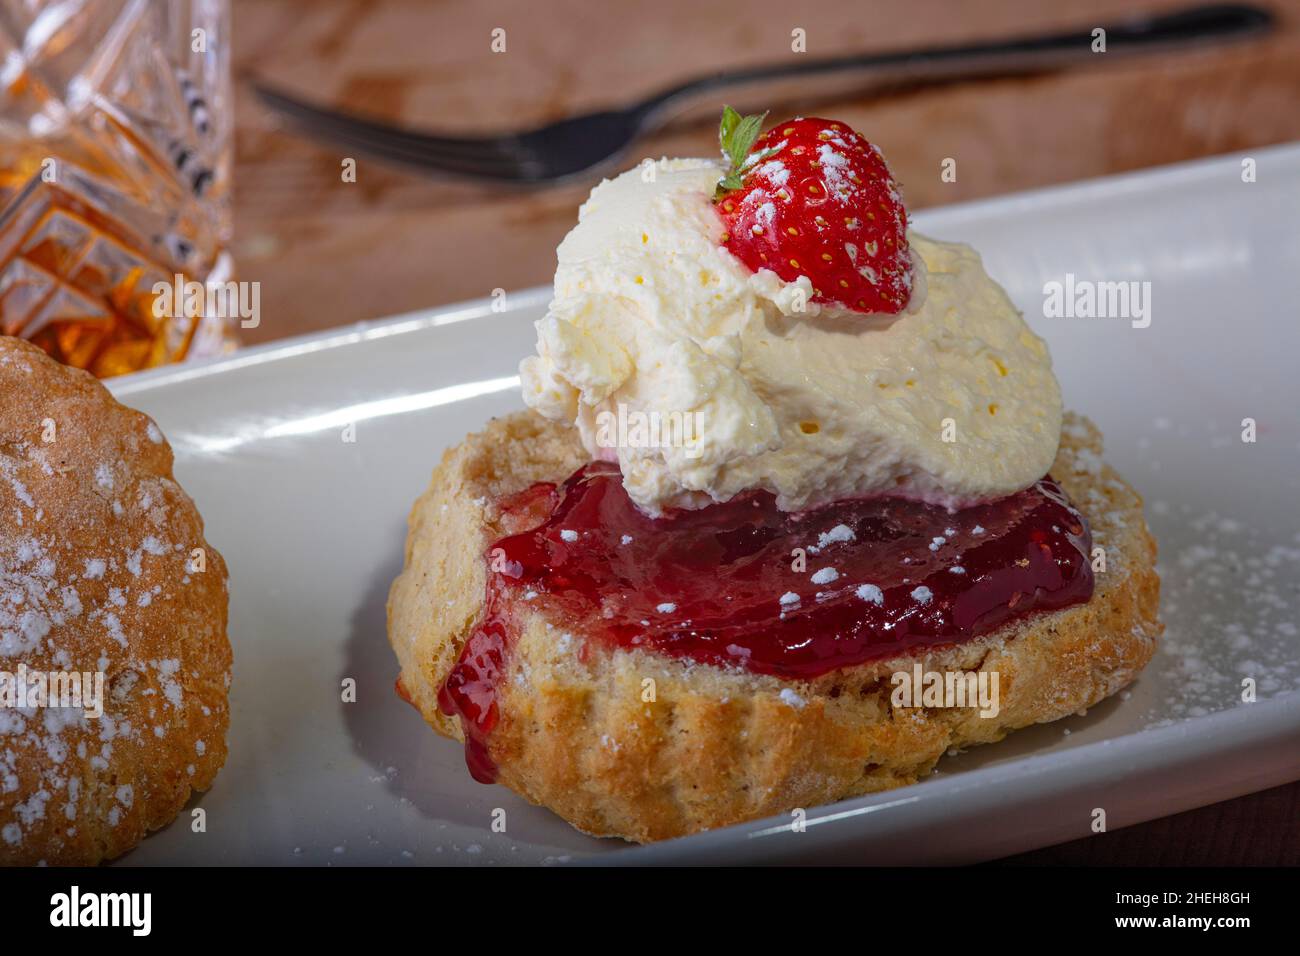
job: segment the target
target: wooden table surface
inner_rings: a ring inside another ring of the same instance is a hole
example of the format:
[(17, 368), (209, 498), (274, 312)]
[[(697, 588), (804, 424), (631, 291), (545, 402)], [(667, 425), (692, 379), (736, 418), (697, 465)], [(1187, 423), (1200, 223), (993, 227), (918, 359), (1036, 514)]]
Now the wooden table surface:
[[(546, 0), (234, 0), (237, 148), (235, 253), (242, 278), (261, 282), (262, 325), (245, 336), (252, 343), (549, 282), (556, 248), (593, 181), (537, 192), (488, 188), (426, 177), (357, 156), (357, 182), (343, 182), (341, 160), (352, 152), (302, 139), (259, 105), (249, 85), (258, 78), (315, 101), (431, 129), (468, 133), (512, 129), (627, 100), (693, 75), (726, 67), (788, 61), (794, 28), (805, 30), (809, 57), (918, 47), (1109, 23), (1137, 9), (1159, 11), (1187, 5), (1176, 0), (1076, 0), (1067, 4), (1014, 0), (835, 0), (831, 2), (658, 0)], [(1057, 73), (859, 92), (830, 102), (797, 103), (846, 120), (882, 147), (913, 209), (1300, 139), (1300, 0), (1264, 1), (1282, 20), (1272, 36), (1256, 41), (1107, 62)], [(1299, 784), (1012, 859), (1024, 863), (1300, 863)], [(627, 165), (645, 156), (713, 154), (717, 129), (713, 116), (683, 121), (635, 145)], [(939, 167), (946, 156), (957, 159), (957, 182), (942, 182)], [(506, 53), (490, 51), (491, 31), (506, 30)]]

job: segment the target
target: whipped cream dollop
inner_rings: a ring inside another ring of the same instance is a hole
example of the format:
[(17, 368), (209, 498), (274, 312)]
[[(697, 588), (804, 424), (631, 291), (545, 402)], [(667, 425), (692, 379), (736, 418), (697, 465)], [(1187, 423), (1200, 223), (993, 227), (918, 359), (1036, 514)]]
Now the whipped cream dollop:
[(769, 270), (751, 271), (720, 245), (724, 228), (710, 201), (722, 170), (716, 161), (685, 159), (646, 164), (596, 186), (559, 249), (553, 301), (538, 325), (537, 353), (521, 363), (524, 401), (548, 418), (574, 422), (590, 455), (619, 463), (627, 493), (644, 512), (701, 507), (751, 489), (768, 489), (782, 510), (797, 511), (849, 497), (895, 494), (955, 507), (1006, 496), (1027, 487), (1046, 473), (1057, 452), (1063, 408), (1049, 353), (969, 247), (909, 234), (914, 263), (912, 298), (903, 314), (866, 315), (818, 306), (806, 276), (787, 283)]

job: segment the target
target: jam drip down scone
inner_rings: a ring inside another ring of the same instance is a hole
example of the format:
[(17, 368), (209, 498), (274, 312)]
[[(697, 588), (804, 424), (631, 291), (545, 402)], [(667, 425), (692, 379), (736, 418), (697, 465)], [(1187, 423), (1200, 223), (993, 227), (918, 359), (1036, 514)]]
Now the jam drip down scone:
[[(1087, 420), (1064, 413), (1047, 351), (970, 249), (914, 234), (881, 152), (844, 124), (806, 117), (771, 127), (727, 111), (722, 124), (723, 159), (650, 162), (596, 187), (559, 251), (554, 300), (538, 327), (538, 352), (520, 366), (527, 410), (495, 421), (446, 454), (411, 515), (404, 570), (389, 596), (389, 634), (402, 668), (397, 688), (438, 732), (464, 742), (470, 772), (481, 782), (500, 782), (591, 834), (654, 841), (918, 781), (949, 750), (998, 740), (1011, 730), (1086, 709), (1131, 682), (1153, 654), (1160, 632), (1155, 552), (1137, 494), (1101, 460), (1101, 436)], [(901, 699), (896, 691), (916, 674), (994, 683), (998, 700)]]

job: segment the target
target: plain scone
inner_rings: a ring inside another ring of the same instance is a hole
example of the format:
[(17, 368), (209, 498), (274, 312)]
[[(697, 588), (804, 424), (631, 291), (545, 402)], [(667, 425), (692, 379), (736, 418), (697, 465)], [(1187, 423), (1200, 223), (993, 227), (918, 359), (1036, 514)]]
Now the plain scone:
[[(1039, 613), (972, 641), (832, 672), (810, 681), (791, 681), (590, 642), (585, 660), (535, 610), (515, 608), (520, 624), (501, 693), (499, 721), (488, 741), (500, 782), (590, 834), (646, 843), (912, 783), (930, 772), (945, 751), (999, 740), (1013, 729), (1055, 720), (1095, 704), (1130, 683), (1154, 654), (1160, 634), (1155, 542), (1146, 527), (1139, 495), (1101, 460), (1101, 434), (1088, 420), (1068, 414), (1053, 474), (1090, 521), (1095, 545), (1105, 548), (1106, 567), (1088, 604)], [(389, 638), (400, 662), (402, 688), (434, 730), (463, 741), (459, 719), (441, 714), (436, 696), (484, 608), (487, 545), (504, 534), (494, 502), (537, 481), (561, 481), (588, 460), (574, 430), (523, 411), (497, 420), (448, 451), (410, 514), (404, 570), (392, 587), (388, 604)], [(892, 708), (890, 675), (919, 661), (927, 671), (987, 670), (999, 673), (1001, 710), (994, 718), (981, 718), (975, 709)], [(643, 679), (656, 681), (655, 702), (642, 702)]]
[(172, 449), (151, 419), (117, 402), (90, 374), (59, 364), (28, 343), (0, 336), (0, 671), (103, 672), (103, 714), (96, 719), (72, 708), (0, 708), (0, 864), (88, 865), (120, 855), (175, 818), (193, 792), (208, 789), (225, 760), (231, 651), (227, 636), (227, 570), (219, 553), (205, 539), (202, 521), (192, 501), (174, 480)]

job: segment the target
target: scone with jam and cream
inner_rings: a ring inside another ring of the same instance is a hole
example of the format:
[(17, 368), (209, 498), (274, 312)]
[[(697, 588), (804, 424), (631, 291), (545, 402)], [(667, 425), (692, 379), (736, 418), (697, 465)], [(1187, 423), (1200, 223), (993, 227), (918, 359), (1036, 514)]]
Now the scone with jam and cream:
[[(447, 453), (411, 514), (405, 568), (389, 595), (389, 636), (402, 668), (397, 688), (440, 733), (462, 741), (475, 779), (501, 782), (589, 833), (653, 841), (914, 782), (951, 749), (998, 740), (1011, 730), (1088, 708), (1132, 681), (1154, 652), (1160, 632), (1154, 546), (1136, 492), (1102, 462), (1100, 435), (1088, 421), (1065, 413), (1047, 350), (970, 248), (916, 235), (880, 151), (843, 123), (803, 117), (759, 133), (761, 119), (724, 114), (722, 160), (661, 160), (597, 185), (559, 249), (553, 302), (538, 326), (537, 354), (521, 363), (525, 411), (498, 420)], [(972, 689), (971, 696), (899, 695), (922, 686)]]

